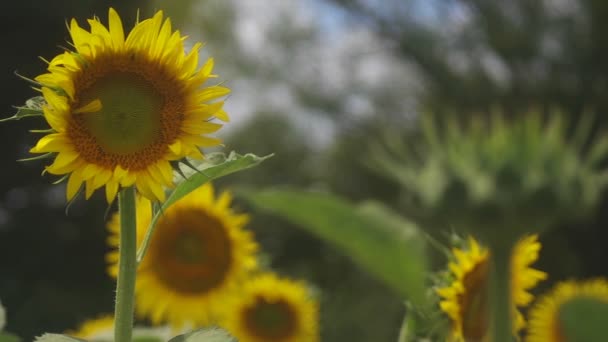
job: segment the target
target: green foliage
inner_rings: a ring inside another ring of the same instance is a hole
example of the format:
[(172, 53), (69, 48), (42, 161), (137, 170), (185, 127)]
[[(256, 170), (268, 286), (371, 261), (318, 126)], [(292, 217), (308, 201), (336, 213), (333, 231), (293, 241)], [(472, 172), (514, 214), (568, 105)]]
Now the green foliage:
[(31, 98), (26, 101), (25, 105), (18, 107), (16, 107), (17, 111), (12, 117), (5, 118), (0, 120), (2, 122), (22, 119), (22, 118), (26, 117), (37, 116), (43, 116), (43, 112), (42, 108), (45, 103), (43, 96), (37, 96)]
[(243, 170), (253, 167), (272, 156), (259, 157), (253, 154), (241, 155), (233, 151), (227, 156), (223, 153), (217, 153), (209, 154), (205, 160), (195, 165), (190, 164), (191, 170), (184, 169), (180, 171), (184, 178), (171, 193), (161, 207), (156, 211), (141, 247), (138, 253), (137, 259), (140, 263), (146, 251), (156, 223), (162, 214), (169, 206), (196, 189), (209, 181)]
[(269, 190), (260, 192), (246, 192), (242, 193), (256, 208), (280, 215), (298, 224), (303, 228), (342, 249), (356, 262), (371, 273), (378, 277), (409, 300), (418, 305), (422, 305), (424, 301), (426, 262), (425, 243), (416, 226), (402, 218), (377, 202), (369, 202), (355, 206), (340, 198), (328, 194), (298, 191), (294, 190), (274, 191)]
[(214, 328), (206, 328), (197, 330), (181, 335), (172, 338), (169, 342), (235, 342), (235, 339), (230, 336), (226, 331), (220, 329)]
[(559, 312), (560, 330), (567, 341), (588, 342), (600, 341), (605, 340), (608, 333), (608, 304), (602, 301), (589, 298), (576, 298), (565, 303), (560, 307)]
[(399, 181), (410, 196), (406, 205), (409, 214), (427, 225), (445, 228), (454, 225), (456, 229), (472, 230), (479, 237), (486, 240), (492, 237), (499, 239), (516, 237), (526, 232), (543, 230), (556, 220), (576, 218), (587, 214), (595, 207), (608, 180), (608, 174), (602, 170), (600, 164), (608, 156), (608, 137), (602, 136), (594, 141), (588, 139), (592, 124), (590, 116), (584, 116), (571, 134), (561, 113), (555, 113), (544, 119), (534, 112), (518, 120), (506, 121), (499, 112), (488, 122), (475, 117), (465, 128), (449, 117), (443, 122), (431, 116), (423, 117), (424, 144), (421, 151), (405, 151), (400, 147), (375, 151), (375, 168)]

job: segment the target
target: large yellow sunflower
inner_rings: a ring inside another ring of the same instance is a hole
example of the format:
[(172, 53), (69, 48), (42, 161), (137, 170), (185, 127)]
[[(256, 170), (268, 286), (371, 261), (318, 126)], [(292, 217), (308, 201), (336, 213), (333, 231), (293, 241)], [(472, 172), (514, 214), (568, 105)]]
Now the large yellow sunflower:
[(202, 87), (203, 83), (212, 76), (213, 59), (208, 59), (202, 68), (198, 68), (200, 42), (186, 54), (184, 47), (185, 36), (172, 30), (170, 18), (164, 19), (162, 11), (158, 11), (152, 18), (141, 21), (125, 36), (121, 19), (111, 7), (107, 27), (97, 18), (89, 19), (90, 30), (83, 30), (73, 18), (68, 27), (74, 51), (67, 51), (48, 62), (48, 72), (35, 78), (45, 99), (44, 115), (53, 132), (41, 138), (31, 153), (54, 153), (54, 162), (45, 168), (50, 174), (69, 176), (67, 184), (67, 199), (73, 198), (84, 183), (88, 199), (96, 189), (105, 186), (107, 202), (113, 200), (119, 188), (135, 185), (140, 193), (152, 200), (165, 200), (164, 187), (173, 186), (171, 162), (185, 157), (202, 158), (199, 147), (219, 145), (219, 140), (202, 135), (219, 130), (220, 124), (209, 122), (214, 117), (227, 122), (228, 116), (222, 109), (223, 101), (209, 102), (229, 93), (228, 89), (219, 85)]
[[(601, 279), (595, 279), (582, 282), (569, 281), (560, 283), (555, 286), (553, 290), (539, 298), (537, 302), (532, 308), (529, 313), (529, 325), (527, 331), (526, 342), (573, 342), (565, 336), (561, 326), (560, 315), (560, 309), (569, 303), (578, 300), (593, 300), (608, 305), (608, 281)], [(598, 319), (598, 318), (608, 322), (608, 317), (591, 317), (595, 314), (592, 311), (589, 318)]]
[(310, 296), (305, 284), (285, 279), (281, 279), (272, 274), (268, 273), (253, 278), (246, 283), (238, 296), (234, 297), (230, 305), (230, 309), (223, 324), (229, 332), (241, 342), (312, 342), (319, 341), (318, 320), (318, 305)]
[[(455, 248), (453, 251), (454, 261), (450, 262), (448, 266), (454, 278), (453, 282), (448, 286), (438, 289), (437, 292), (441, 298), (440, 307), (448, 316), (453, 324), (449, 341), (483, 341), (488, 331), (490, 309), (487, 300), (487, 286), (489, 279), (489, 251), (470, 236), (468, 243), (468, 248), (462, 249)], [(537, 235), (531, 235), (521, 239), (515, 246), (511, 258), (511, 292), (513, 303), (514, 325), (513, 330), (516, 334), (526, 325), (522, 315), (516, 308), (526, 306), (534, 298), (528, 291), (540, 281), (546, 278), (546, 273), (530, 268), (531, 264), (537, 260), (541, 246), (537, 239)]]
[[(202, 326), (214, 322), (226, 307), (226, 300), (247, 276), (257, 267), (256, 254), (258, 248), (251, 233), (242, 227), (248, 222), (248, 215), (234, 213), (230, 208), (231, 196), (228, 192), (224, 192), (215, 200), (213, 185), (207, 183), (166, 209), (157, 223), (148, 251), (137, 271), (136, 291), (136, 313), (142, 317), (148, 317), (155, 325), (165, 321), (175, 328), (180, 328), (187, 324)], [(143, 197), (138, 199), (137, 208), (137, 232), (138, 246), (142, 242), (151, 219), (151, 203)], [(114, 215), (108, 226), (112, 233), (108, 242), (114, 247), (118, 246), (120, 223), (118, 215)], [(114, 277), (117, 272), (118, 252), (114, 250), (108, 254), (108, 259), (111, 263), (109, 271)]]

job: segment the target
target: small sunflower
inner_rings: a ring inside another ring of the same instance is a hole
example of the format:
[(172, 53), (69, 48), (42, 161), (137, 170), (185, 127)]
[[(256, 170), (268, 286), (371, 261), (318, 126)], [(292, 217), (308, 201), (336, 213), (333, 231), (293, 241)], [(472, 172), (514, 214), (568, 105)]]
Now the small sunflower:
[(234, 298), (224, 324), (229, 332), (241, 342), (312, 342), (319, 341), (318, 322), (318, 304), (311, 299), (305, 284), (285, 279), (281, 279), (272, 274), (268, 273), (257, 276), (246, 283), (238, 296)]
[[(213, 185), (207, 183), (181, 199), (166, 210), (158, 221), (146, 255), (137, 271), (136, 292), (136, 312), (139, 316), (149, 318), (154, 325), (165, 321), (175, 328), (180, 328), (189, 323), (196, 326), (202, 326), (213, 322), (226, 306), (225, 301), (245, 277), (257, 267), (256, 254), (258, 248), (251, 233), (243, 229), (249, 219), (247, 215), (234, 213), (230, 208), (231, 196), (228, 192), (224, 192), (215, 200)], [(151, 204), (147, 199), (140, 197), (137, 204), (137, 232), (138, 246), (142, 242), (151, 220), (152, 213)], [(118, 247), (120, 224), (118, 214), (114, 216), (107, 226), (112, 233), (108, 240), (111, 246)], [(108, 259), (111, 263), (109, 270), (111, 275), (116, 276), (119, 254), (114, 250), (108, 254)]]
[(189, 52), (185, 53), (184, 42), (186, 37), (172, 30), (170, 18), (163, 19), (163, 14), (160, 10), (151, 18), (136, 23), (133, 29), (125, 36), (121, 19), (115, 10), (110, 8), (107, 28), (97, 17), (89, 20), (90, 30), (83, 30), (73, 18), (68, 27), (74, 51), (67, 51), (48, 62), (48, 72), (35, 78), (45, 99), (44, 116), (52, 131), (40, 139), (30, 153), (50, 153), (55, 161), (44, 169), (50, 173), (67, 177), (67, 198), (72, 200), (84, 183), (88, 199), (96, 189), (104, 186), (108, 203), (114, 199), (119, 188), (135, 185), (140, 193), (152, 200), (165, 200), (164, 188), (173, 186), (173, 174), (170, 162), (186, 157), (203, 158), (199, 148), (218, 145), (220, 140), (204, 136), (221, 128), (220, 124), (209, 122), (214, 117), (227, 122), (228, 116), (222, 109), (223, 101), (210, 102), (229, 93), (228, 89), (219, 85), (202, 87), (206, 80), (212, 76), (213, 60), (209, 59), (198, 69), (200, 43), (195, 44)]
[[(569, 281), (560, 283), (555, 286), (553, 290), (539, 298), (537, 302), (531, 309), (529, 313), (529, 325), (527, 331), (526, 342), (570, 342), (564, 334), (560, 317), (560, 310), (567, 304), (576, 300), (591, 300), (600, 302), (608, 305), (608, 281), (601, 279), (595, 279), (582, 282)], [(606, 320), (605, 315), (602, 319)]]
[(105, 315), (94, 319), (86, 321), (80, 325), (80, 327), (75, 331), (69, 331), (65, 333), (68, 335), (74, 337), (91, 341), (99, 339), (106, 340), (112, 340), (114, 337), (114, 317), (111, 315)]
[[(448, 266), (454, 278), (453, 282), (447, 287), (439, 288), (437, 292), (441, 298), (440, 307), (452, 321), (451, 341), (483, 341), (488, 330), (490, 309), (487, 300), (487, 286), (489, 279), (489, 251), (470, 236), (467, 249), (453, 249), (454, 260)], [(513, 249), (511, 260), (511, 288), (513, 301), (514, 325), (514, 333), (518, 332), (526, 325), (522, 315), (516, 308), (526, 306), (534, 298), (528, 291), (540, 281), (546, 278), (546, 273), (530, 268), (531, 264), (537, 260), (541, 246), (537, 239), (537, 235), (531, 235), (520, 239)]]

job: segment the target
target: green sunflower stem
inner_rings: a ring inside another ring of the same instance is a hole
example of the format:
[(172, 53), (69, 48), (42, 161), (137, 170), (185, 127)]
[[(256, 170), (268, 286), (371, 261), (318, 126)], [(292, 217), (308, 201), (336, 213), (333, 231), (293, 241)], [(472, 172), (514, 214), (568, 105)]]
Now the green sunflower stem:
[(119, 265), (117, 281), (117, 290), (115, 308), (115, 325), (114, 332), (115, 342), (131, 342), (133, 326), (134, 304), (134, 293), (137, 267), (136, 258), (137, 245), (136, 244), (136, 219), (135, 190), (133, 186), (122, 190), (119, 195), (120, 232), (119, 255)]
[(491, 251), (490, 259), (491, 265), (490, 272), (490, 287), (489, 292), (492, 311), (491, 325), (492, 337), (491, 341), (496, 342), (513, 342), (511, 315), (511, 288), (510, 290), (511, 280), (510, 272), (511, 268), (510, 265), (512, 245), (508, 244), (497, 244)]

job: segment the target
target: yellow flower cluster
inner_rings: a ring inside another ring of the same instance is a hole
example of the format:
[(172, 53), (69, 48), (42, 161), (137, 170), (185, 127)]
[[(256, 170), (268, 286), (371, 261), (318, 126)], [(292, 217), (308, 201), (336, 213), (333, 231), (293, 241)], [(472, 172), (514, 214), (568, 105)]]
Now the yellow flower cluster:
[[(136, 312), (140, 317), (147, 318), (154, 324), (169, 324), (177, 329), (185, 327), (193, 328), (218, 324), (225, 327), (242, 342), (315, 342), (318, 338), (318, 310), (316, 302), (312, 300), (305, 284), (281, 278), (259, 269), (256, 257), (258, 246), (250, 232), (244, 228), (249, 219), (248, 215), (234, 213), (230, 208), (232, 200), (228, 191), (216, 196), (212, 185), (207, 183), (169, 207), (163, 214), (158, 222), (147, 253), (137, 271), (136, 294)], [(151, 202), (143, 197), (137, 200), (137, 230), (138, 244), (142, 243), (152, 217)], [(111, 233), (108, 241), (111, 246), (117, 248), (120, 229), (119, 216), (115, 215), (107, 225)], [(109, 273), (115, 276), (119, 259), (117, 251), (113, 249), (106, 257), (110, 264)]]

